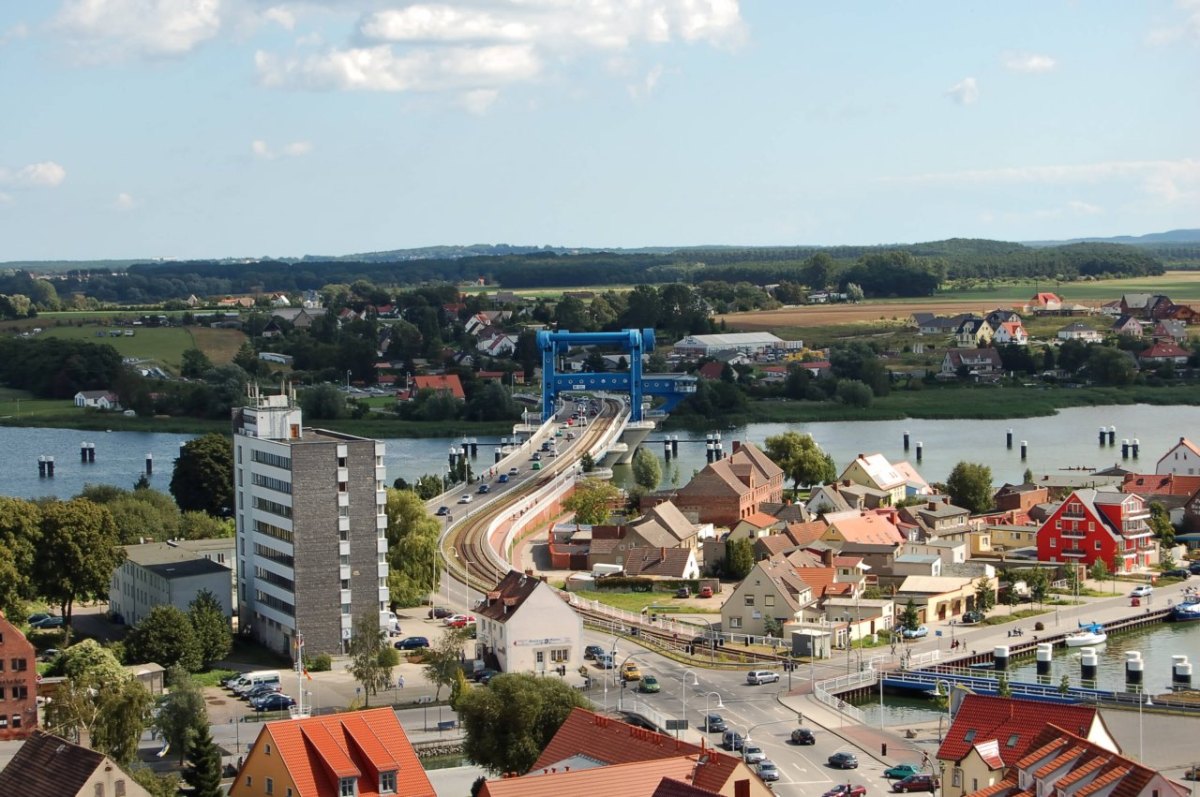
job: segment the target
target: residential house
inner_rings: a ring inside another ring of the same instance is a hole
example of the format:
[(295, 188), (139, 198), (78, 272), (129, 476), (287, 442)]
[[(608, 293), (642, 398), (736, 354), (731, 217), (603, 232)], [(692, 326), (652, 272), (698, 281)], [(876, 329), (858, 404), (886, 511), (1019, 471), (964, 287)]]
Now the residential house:
[(1082, 797), (1188, 797), (1188, 787), (1170, 780), (1157, 771), (1050, 722), (1045, 725), (1030, 746), (1028, 753), (1007, 770), (1003, 778), (992, 786), (968, 793), (973, 797), (1047, 797), (1054, 795)]
[(1003, 373), (1003, 367), (999, 352), (994, 348), (982, 348), (978, 349), (951, 349), (944, 356), (939, 376), (944, 379), (960, 375), (960, 369), (964, 369), (967, 375), (975, 377), (990, 377)]
[(903, 461), (894, 464), (894, 468), (906, 480), (905, 491), (905, 498), (911, 498), (917, 496), (925, 496), (935, 494), (935, 491), (911, 463), (907, 461)]
[(1055, 336), (1060, 340), (1064, 341), (1071, 340), (1081, 341), (1087, 343), (1097, 343), (1102, 342), (1103, 336), (1097, 329), (1081, 321), (1076, 321), (1058, 330)]
[(997, 308), (986, 315), (985, 320), (994, 330), (999, 328), (1000, 324), (1016, 322), (1019, 323), (1023, 320), (1018, 312), (1001, 308)]
[(823, 520), (814, 520), (809, 522), (788, 524), (783, 533), (798, 547), (805, 547), (820, 540), (827, 526)]
[(513, 570), (484, 596), (484, 600), (476, 609), (477, 648), (482, 652), (481, 659), (494, 654), (502, 672), (531, 672), (541, 675), (557, 670), (561, 672), (577, 670), (583, 663), (582, 618), (544, 580)]
[(1029, 336), (1021, 321), (1017, 320), (1000, 323), (996, 328), (990, 343), (996, 345), (1027, 345), (1029, 341)]
[(960, 325), (971, 316), (963, 314), (951, 317), (935, 316), (928, 314), (915, 314), (914, 319), (918, 315), (922, 317), (917, 321), (919, 335), (937, 335), (941, 336), (954, 334)]
[(1200, 475), (1182, 475), (1172, 473), (1163, 475), (1155, 474), (1127, 474), (1121, 486), (1121, 492), (1138, 494), (1148, 503), (1157, 502), (1161, 504), (1169, 511), (1182, 507), (1190, 495), (1200, 488)]
[(1175, 305), (1167, 296), (1147, 293), (1132, 293), (1123, 295), (1121, 301), (1121, 313), (1132, 315), (1147, 320), (1165, 317)]
[(1179, 320), (1164, 319), (1155, 323), (1153, 329), (1153, 335), (1154, 339), (1177, 344), (1182, 344), (1187, 341), (1189, 336), (1186, 323)]
[(764, 502), (760, 504), (759, 510), (787, 523), (807, 522), (812, 519), (804, 504), (789, 500), (780, 502)]
[[(705, 363), (698, 368), (696, 373), (701, 378), (711, 381), (719, 380), (724, 372), (725, 364), (714, 360)], [(735, 380), (738, 375), (734, 372)]]
[(787, 522), (762, 511), (757, 511), (752, 514), (740, 520), (732, 529), (726, 539), (730, 541), (740, 539), (757, 539), (769, 535), (786, 527)]
[(1035, 313), (1051, 313), (1060, 311), (1062, 308), (1062, 299), (1053, 293), (1045, 292), (1039, 292), (1028, 302), (1027, 307), (1028, 310)]
[(1037, 534), (1042, 522), (1033, 520), (1028, 514), (1016, 513), (1015, 519), (1008, 514), (997, 518), (985, 520), (983, 527), (972, 532), (970, 536), (970, 558), (996, 558), (1005, 559), (1010, 551), (1032, 551), (1036, 556)]
[(1147, 523), (1150, 513), (1144, 500), (1139, 495), (1085, 488), (1073, 491), (1042, 525), (1037, 536), (1038, 560), (1044, 562), (1069, 562), (1089, 567), (1101, 560), (1109, 569), (1119, 573), (1130, 573), (1152, 566), (1157, 560), (1157, 551), (1152, 532)]
[(1172, 342), (1159, 342), (1139, 354), (1138, 361), (1142, 367), (1170, 364), (1180, 366), (1186, 365), (1191, 353)]
[[(25, 739), (38, 728), (37, 693), (37, 683), (40, 679), (36, 664), (36, 649), (20, 631), (0, 612), (0, 742)], [(10, 793), (0, 790), (0, 794)]]
[[(1185, 531), (1191, 533), (1200, 532), (1200, 488), (1188, 497), (1184, 505), (1183, 522), (1183, 527)], [(1188, 547), (1195, 547), (1194, 540)]]
[(1049, 501), (1049, 490), (1045, 487), (1030, 483), (1017, 485), (1006, 483), (994, 493), (994, 503), (997, 509), (1003, 511), (1027, 511), (1030, 507)]
[(954, 719), (935, 757), (944, 767), (942, 788), (945, 797), (960, 797), (994, 785), (1004, 778), (1006, 771), (1029, 753), (1048, 724), (1065, 729), (1113, 753), (1120, 753), (1119, 749), (1096, 707), (1077, 704), (1066, 704), (977, 694), (965, 692), (955, 706)]
[[(936, 539), (927, 541), (919, 542), (910, 541), (905, 543), (900, 550), (902, 555), (935, 555), (941, 560), (943, 566), (955, 570), (954, 565), (961, 565), (966, 563), (969, 544), (966, 539)], [(956, 569), (960, 572), (945, 573), (949, 575), (965, 575), (960, 569)]]
[(693, 754), (674, 757), (601, 766), (573, 765), (533, 771), (521, 777), (507, 777), (486, 782), (479, 792), (479, 797), (559, 797), (563, 794), (598, 795), (620, 795), (624, 797), (719, 797), (720, 792), (700, 788), (689, 783), (697, 769), (707, 766), (707, 762), (702, 762), (703, 756)]
[(626, 576), (633, 577), (644, 577), (679, 580), (698, 579), (701, 574), (694, 548), (630, 548), (625, 555), (623, 565)]
[(1144, 324), (1135, 317), (1127, 315), (1121, 315), (1113, 324), (1111, 329), (1114, 334), (1126, 336), (1137, 339), (1142, 339), (1144, 332)]
[(780, 626), (795, 619), (798, 612), (813, 600), (813, 590), (787, 560), (765, 560), (757, 562), (752, 570), (736, 587), (721, 608), (722, 629), (731, 633), (761, 636), (768, 632), (767, 618), (771, 618)]
[[(555, 733), (530, 770), (539, 775), (527, 775), (517, 780), (527, 782), (531, 791), (500, 791), (494, 797), (537, 795), (537, 780), (555, 772), (590, 771), (640, 762), (660, 762), (664, 776), (677, 772), (670, 761), (684, 755), (691, 759), (691, 777), (676, 780), (686, 780), (694, 787), (729, 797), (772, 797), (772, 792), (738, 756), (728, 755), (703, 743), (698, 745), (631, 725), (583, 708), (575, 708)], [(615, 789), (591, 791), (585, 793), (624, 795), (623, 780)]]
[(968, 318), (960, 323), (955, 332), (955, 345), (964, 348), (982, 348), (991, 343), (994, 336), (994, 329), (982, 318)]
[(1178, 442), (1159, 459), (1156, 466), (1155, 473), (1161, 475), (1169, 474), (1184, 475), (1200, 475), (1200, 448), (1185, 437), (1180, 437)]
[(430, 390), (440, 394), (447, 394), (455, 398), (465, 400), (465, 394), (460, 380), (457, 374), (450, 374), (446, 375), (425, 375), (413, 377), (411, 386), (413, 399), (421, 390)]
[[(629, 552), (633, 549), (648, 549), (667, 548), (697, 551), (702, 531), (707, 536), (712, 536), (711, 524), (694, 524), (680, 511), (674, 503), (669, 500), (651, 507), (640, 517), (627, 523), (598, 525), (589, 527), (589, 548), (587, 554), (588, 568), (593, 567), (597, 564), (614, 564), (624, 566)], [(575, 544), (578, 540), (576, 534), (570, 541)]]
[(907, 487), (907, 478), (903, 475), (879, 452), (871, 455), (859, 454), (842, 473), (839, 479), (842, 483), (849, 482), (862, 485), (888, 493), (889, 504), (897, 503), (905, 498)]
[(755, 445), (734, 440), (732, 454), (727, 458), (709, 464), (674, 494), (674, 502), (682, 512), (694, 514), (700, 522), (731, 527), (740, 520), (756, 512), (762, 502), (778, 502), (782, 500), (783, 482), (783, 471)]
[[(156, 605), (171, 605), (185, 612), (200, 593), (206, 591), (215, 596), (226, 619), (232, 616), (233, 581), (230, 567), (188, 549), (165, 542), (151, 542), (142, 544), (123, 546), (126, 555), (123, 562), (114, 570), (111, 578), (109, 595), (110, 613), (129, 626), (135, 625), (145, 618)], [(229, 564), (233, 563), (231, 546)]]
[(153, 797), (114, 761), (101, 753), (40, 730), (34, 730), (20, 746), (0, 774), (0, 794), (15, 797), (19, 795), (36, 795), (40, 797)]
[(778, 558), (784, 555), (798, 547), (791, 537), (785, 533), (777, 533), (755, 538), (753, 542), (755, 561)]
[(273, 796), (314, 797), (378, 797), (383, 794), (404, 797), (435, 797), (436, 793), (393, 709), (384, 707), (365, 710), (269, 722), (262, 726), (230, 788), (229, 797)]
[(860, 510), (864, 508), (855, 497), (855, 504), (851, 505), (849, 496), (843, 493), (839, 487), (840, 483), (833, 483), (812, 489), (806, 509), (810, 515), (817, 516), (833, 513), (839, 513), (853, 510)]
[(518, 339), (517, 335), (496, 330), (491, 330), (480, 335), (475, 347), (477, 351), (488, 356), (496, 358), (508, 356), (514, 352), (517, 346)]
[(826, 521), (829, 525), (821, 536), (821, 541), (837, 547), (839, 543), (844, 544), (849, 542), (876, 545), (899, 545), (905, 541), (905, 537), (891, 520), (881, 515), (872, 513), (847, 512), (834, 515), (826, 515)]
[[(974, 609), (979, 579), (967, 577), (918, 575), (909, 575), (897, 586), (895, 597), (897, 604), (904, 607), (911, 598), (923, 622), (943, 621)], [(989, 579), (988, 586), (994, 593), (997, 589), (997, 579)]]
[(1195, 324), (1200, 318), (1200, 313), (1191, 307), (1186, 305), (1173, 305), (1163, 316), (1164, 319), (1168, 319), (1180, 321), (1186, 324)]
[(120, 410), (119, 398), (114, 392), (106, 390), (89, 390), (77, 392), (74, 397), (74, 406), (81, 408), (91, 408), (103, 410)]
[(950, 504), (948, 499), (936, 500), (931, 499), (923, 503), (904, 507), (899, 510), (900, 518), (919, 527), (922, 539), (933, 539), (966, 535), (970, 529), (969, 520), (971, 511)]
[(942, 564), (941, 557), (936, 554), (925, 554), (901, 553), (894, 558), (891, 575), (903, 577), (912, 576), (929, 576), (940, 577), (942, 573)]

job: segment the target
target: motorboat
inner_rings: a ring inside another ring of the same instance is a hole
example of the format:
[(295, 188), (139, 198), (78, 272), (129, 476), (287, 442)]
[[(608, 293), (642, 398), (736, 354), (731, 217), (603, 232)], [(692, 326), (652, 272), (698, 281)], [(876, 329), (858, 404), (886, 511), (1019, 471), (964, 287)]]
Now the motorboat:
[(1178, 622), (1200, 620), (1200, 598), (1194, 595), (1188, 597), (1185, 601), (1172, 607), (1170, 616), (1171, 620)]
[(1064, 642), (1069, 647), (1097, 646), (1106, 643), (1107, 635), (1102, 624), (1096, 623), (1085, 624), (1079, 623), (1079, 630), (1066, 635)]

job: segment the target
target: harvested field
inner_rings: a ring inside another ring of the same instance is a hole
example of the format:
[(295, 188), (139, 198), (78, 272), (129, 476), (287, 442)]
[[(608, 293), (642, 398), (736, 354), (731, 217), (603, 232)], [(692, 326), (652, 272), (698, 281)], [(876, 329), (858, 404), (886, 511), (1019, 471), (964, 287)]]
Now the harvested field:
[(766, 331), (791, 328), (820, 327), (893, 320), (903, 321), (916, 312), (929, 312), (941, 315), (951, 315), (968, 312), (985, 313), (1006, 305), (991, 301), (950, 301), (934, 299), (914, 299), (907, 302), (874, 303), (800, 306), (764, 311), (728, 314), (716, 316), (717, 321), (725, 321), (730, 329), (744, 331)]

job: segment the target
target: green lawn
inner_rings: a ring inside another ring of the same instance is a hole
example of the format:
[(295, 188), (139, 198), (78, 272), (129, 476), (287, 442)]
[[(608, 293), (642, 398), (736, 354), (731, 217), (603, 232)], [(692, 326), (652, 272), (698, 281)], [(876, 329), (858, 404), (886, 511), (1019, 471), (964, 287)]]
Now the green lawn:
[[(108, 343), (124, 357), (133, 357), (154, 362), (178, 373), (183, 351), (196, 345), (191, 333), (185, 328), (176, 327), (128, 328), (102, 327), (89, 325), (80, 327), (70, 326), (52, 326), (44, 329), (42, 336), (82, 340), (97, 343)], [(122, 331), (121, 337), (110, 337), (110, 331)], [(125, 336), (125, 330), (134, 332), (134, 336)]]
[(685, 601), (671, 598), (667, 593), (591, 591), (582, 591), (577, 593), (583, 599), (595, 601), (631, 612), (638, 613), (647, 608), (649, 613), (719, 613), (719, 609), (701, 607)]

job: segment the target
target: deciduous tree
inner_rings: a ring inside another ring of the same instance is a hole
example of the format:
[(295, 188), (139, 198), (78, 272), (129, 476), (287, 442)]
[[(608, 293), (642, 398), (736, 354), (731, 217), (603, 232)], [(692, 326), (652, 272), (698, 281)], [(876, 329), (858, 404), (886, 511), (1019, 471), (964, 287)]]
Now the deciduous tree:
[(643, 446), (637, 449), (632, 460), (632, 472), (635, 483), (647, 490), (653, 490), (657, 488), (662, 478), (661, 468), (657, 458), (647, 447)]
[(193, 742), (208, 725), (208, 717), (203, 694), (186, 670), (176, 666), (168, 670), (168, 678), (172, 689), (159, 705), (158, 714), (154, 719), (154, 726), (169, 744), (172, 751), (177, 753), (181, 765)]
[(436, 520), (429, 515), (421, 498), (413, 491), (389, 489), (385, 511), (388, 519), (387, 529), (389, 569), (389, 592), (391, 600), (398, 606), (410, 607), (420, 605), (437, 586), (442, 561), (438, 549), (440, 527)]
[(228, 656), (232, 648), (232, 631), (230, 621), (226, 615), (218, 598), (211, 592), (206, 589), (200, 591), (189, 605), (188, 619), (194, 631), (203, 665), (206, 668)]
[(727, 542), (724, 563), (725, 574), (727, 578), (740, 581), (748, 575), (753, 568), (754, 558), (753, 544), (749, 539), (744, 538)]
[(576, 483), (574, 492), (562, 502), (564, 508), (574, 513), (576, 522), (588, 525), (596, 525), (606, 523), (611, 513), (611, 507), (619, 498), (619, 491), (617, 487), (606, 481), (595, 479), (585, 479)]
[(179, 666), (188, 672), (198, 672), (203, 664), (202, 648), (188, 615), (173, 605), (157, 605), (133, 627), (126, 641), (126, 653), (130, 661), (137, 663), (155, 662), (165, 667)]
[(40, 536), (41, 511), (36, 503), (9, 497), (0, 497), (0, 549), (6, 553), (0, 557), (0, 609), (7, 617), (14, 618), (23, 608), (24, 601), (33, 597), (35, 580), (30, 576), (34, 571), (35, 554)]
[(967, 509), (973, 514), (985, 512), (992, 507), (993, 498), (992, 475), (990, 467), (979, 464), (960, 461), (952, 470), (946, 481), (947, 490), (951, 501), (954, 505)]
[(351, 640), (350, 649), (351, 661), (347, 668), (362, 688), (367, 707), (371, 696), (390, 687), (392, 683), (392, 669), (397, 662), (396, 650), (387, 644), (385, 632), (380, 629), (378, 618), (369, 614), (358, 619), (354, 626), (354, 634)]
[(429, 680), (436, 685), (435, 699), (440, 698), (440, 690), (444, 687), (452, 687), (456, 678), (456, 673), (460, 672), (463, 658), (463, 646), (470, 633), (465, 628), (447, 631), (424, 655), (425, 664), (424, 671)]
[(986, 615), (987, 612), (994, 608), (996, 595), (994, 588), (990, 580), (985, 576), (977, 580), (974, 593), (975, 597), (975, 610)]
[(124, 550), (120, 548), (118, 530), (108, 510), (88, 500), (73, 499), (69, 501), (48, 501), (41, 506), (40, 541), (34, 568), (34, 582), (39, 593), (60, 607), (68, 634), (73, 613), (73, 605), (78, 600), (99, 600), (107, 597), (113, 572), (125, 558)]
[(233, 462), (232, 443), (226, 436), (216, 433), (210, 433), (185, 443), (175, 464), (170, 484), (170, 491), (182, 511), (202, 511), (217, 517), (225, 517), (232, 513), (234, 500), (233, 489)]
[(831, 457), (820, 449), (811, 435), (788, 431), (781, 435), (768, 437), (765, 442), (765, 452), (784, 472), (793, 483), (793, 489), (798, 490), (801, 484), (809, 485), (833, 481), (837, 478), (835, 465)]

